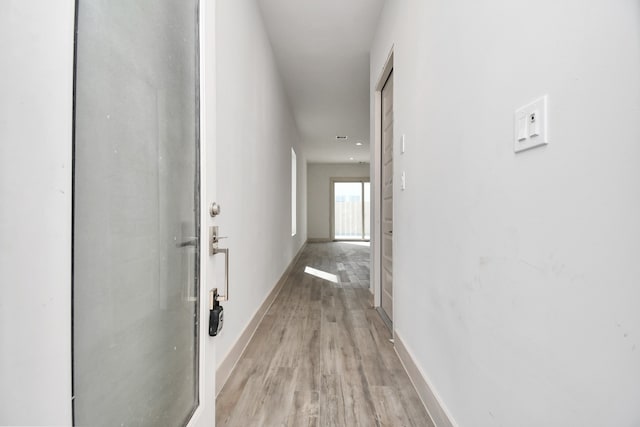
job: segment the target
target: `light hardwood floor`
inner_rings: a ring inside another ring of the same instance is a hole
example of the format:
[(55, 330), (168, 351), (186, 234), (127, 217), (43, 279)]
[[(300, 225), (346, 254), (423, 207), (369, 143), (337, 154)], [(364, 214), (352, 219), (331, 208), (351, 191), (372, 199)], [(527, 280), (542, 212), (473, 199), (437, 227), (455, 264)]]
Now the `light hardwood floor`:
[[(369, 291), (369, 248), (349, 243), (314, 243), (307, 246), (284, 287), (265, 317), (217, 399), (217, 426), (433, 426), (431, 421), (393, 349), (390, 333), (372, 306), (372, 297)], [(304, 272), (307, 267), (334, 275), (337, 283)]]

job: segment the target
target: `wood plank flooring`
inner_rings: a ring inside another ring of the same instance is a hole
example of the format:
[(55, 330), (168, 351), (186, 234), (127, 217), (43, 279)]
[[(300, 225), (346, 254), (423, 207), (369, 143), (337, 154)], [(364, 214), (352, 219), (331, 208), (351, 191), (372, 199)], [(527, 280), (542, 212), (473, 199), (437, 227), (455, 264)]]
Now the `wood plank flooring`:
[[(307, 245), (286, 284), (265, 317), (217, 399), (217, 426), (394, 426), (434, 426), (394, 351), (390, 333), (373, 307), (369, 284), (369, 248), (352, 243), (316, 243)], [(328, 277), (328, 281), (310, 273)]]

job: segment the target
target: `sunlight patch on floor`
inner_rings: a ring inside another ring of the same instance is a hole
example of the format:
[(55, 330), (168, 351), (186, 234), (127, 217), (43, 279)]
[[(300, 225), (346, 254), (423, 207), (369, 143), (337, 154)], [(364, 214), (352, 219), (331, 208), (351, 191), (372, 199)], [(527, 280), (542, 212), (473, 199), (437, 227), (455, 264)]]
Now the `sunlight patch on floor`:
[(320, 270), (307, 266), (306, 267), (304, 271), (306, 273), (314, 276), (334, 283), (338, 283), (338, 279), (336, 275)]
[(344, 241), (340, 243), (344, 243), (353, 245), (370, 247), (370, 242), (368, 241)]

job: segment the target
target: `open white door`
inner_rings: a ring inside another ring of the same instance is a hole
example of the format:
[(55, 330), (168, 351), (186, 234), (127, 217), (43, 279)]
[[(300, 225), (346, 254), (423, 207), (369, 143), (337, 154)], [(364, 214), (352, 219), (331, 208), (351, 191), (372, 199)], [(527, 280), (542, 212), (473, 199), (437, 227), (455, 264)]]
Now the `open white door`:
[(216, 265), (208, 256), (206, 204), (215, 196), (214, 170), (213, 113), (207, 107), (206, 99), (213, 99), (213, 62), (214, 6), (203, 0), (78, 0), (77, 5), (74, 140), (73, 337), (73, 416), (75, 425), (215, 426), (215, 345), (208, 333), (209, 312), (208, 293), (214, 275), (207, 272)]
[[(0, 109), (7, 120), (0, 123), (0, 200), (1, 277), (3, 293), (0, 316), (7, 326), (2, 333), (3, 352), (0, 363), (0, 425), (164, 425), (215, 426), (215, 343), (207, 334), (209, 273), (215, 262), (207, 255), (205, 205), (216, 196), (212, 170), (206, 166), (215, 164), (213, 108), (205, 108), (215, 88), (214, 7), (210, 1), (167, 1), (36, 0), (0, 3), (0, 45), (3, 52)], [(74, 5), (79, 5), (76, 95), (75, 122), (73, 126), (74, 44)], [(105, 403), (121, 409), (105, 414)], [(76, 174), (72, 180), (72, 152)], [(104, 391), (104, 403), (95, 397)], [(75, 151), (71, 134), (75, 127)], [(75, 184), (72, 219), (72, 191)], [(72, 317), (76, 327), (72, 338)], [(96, 391), (87, 387), (91, 380)], [(74, 251), (72, 284), (72, 245)]]

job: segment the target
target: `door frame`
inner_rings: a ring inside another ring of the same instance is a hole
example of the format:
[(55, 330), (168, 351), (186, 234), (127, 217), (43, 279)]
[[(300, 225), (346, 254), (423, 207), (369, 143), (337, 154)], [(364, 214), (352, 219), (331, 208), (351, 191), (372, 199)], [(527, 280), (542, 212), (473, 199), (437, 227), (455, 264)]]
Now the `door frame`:
[[(339, 177), (330, 177), (330, 212), (329, 216), (330, 228), (330, 237), (331, 241), (337, 241), (335, 235), (335, 196), (334, 191), (335, 183), (344, 182), (358, 182), (363, 183), (370, 182), (370, 177), (347, 177), (343, 178)], [(341, 239), (338, 241), (371, 241), (370, 240), (364, 239)], [(363, 218), (364, 223), (364, 207), (362, 210)], [(364, 202), (364, 192), (363, 194), (363, 204)], [(371, 227), (371, 221), (370, 223), (370, 229)], [(371, 235), (371, 229), (370, 232)]]
[[(381, 281), (382, 257), (382, 223), (381, 219), (382, 209), (381, 199), (382, 189), (382, 176), (381, 172), (382, 164), (382, 133), (381, 129), (382, 125), (382, 90), (394, 68), (394, 46), (392, 46), (390, 52), (378, 77), (373, 96), (373, 109), (374, 121), (373, 125), (374, 143), (372, 146), (371, 177), (372, 194), (371, 213), (372, 222), (371, 231), (371, 271), (372, 281), (371, 285), (374, 296), (374, 307), (381, 308), (382, 279)], [(395, 238), (392, 237), (393, 244), (395, 247)], [(394, 300), (394, 310), (395, 308), (395, 298)]]
[(214, 339), (208, 335), (208, 322), (209, 316), (208, 297), (210, 288), (214, 288), (216, 284), (208, 282), (215, 280), (216, 274), (208, 274), (217, 266), (209, 254), (208, 229), (212, 224), (212, 219), (208, 214), (207, 204), (215, 200), (216, 187), (215, 172), (206, 165), (215, 165), (216, 117), (215, 99), (216, 79), (215, 38), (215, 5), (205, 0), (199, 0), (199, 106), (200, 192), (200, 291), (199, 372), (199, 404), (186, 427), (199, 427), (205, 425), (215, 426), (215, 392), (216, 356)]

